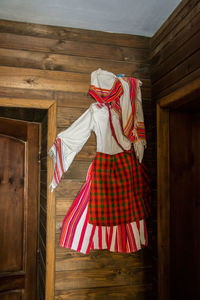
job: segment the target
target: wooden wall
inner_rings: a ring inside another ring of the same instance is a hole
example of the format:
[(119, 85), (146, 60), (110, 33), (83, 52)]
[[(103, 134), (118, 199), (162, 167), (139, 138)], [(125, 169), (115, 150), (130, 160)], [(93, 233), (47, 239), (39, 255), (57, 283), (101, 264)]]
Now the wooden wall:
[(151, 66), (152, 88), (152, 94), (154, 99), (157, 100), (167, 95), (188, 83), (199, 77), (200, 73), (200, 4), (198, 0), (183, 0), (181, 3), (153, 37), (151, 40)]
[(156, 248), (156, 236), (155, 231), (156, 221), (155, 180), (156, 176), (155, 151), (155, 113), (151, 100), (151, 89), (149, 55), (149, 38), (144, 37), (100, 32), (13, 22), (1, 20), (0, 25), (0, 96), (34, 99), (53, 99), (57, 101), (57, 132), (61, 131), (67, 127), (81, 115), (88, 107), (92, 100), (87, 96), (90, 80), (90, 73), (99, 67), (115, 73), (124, 73), (128, 76), (139, 77), (143, 81), (142, 93), (147, 132), (148, 149), (145, 154), (145, 161), (149, 168), (152, 181), (153, 193), (153, 217), (149, 222), (149, 247), (135, 254), (113, 254), (106, 251), (93, 251), (87, 256), (65, 249), (59, 248), (58, 243), (59, 235), (62, 221), (85, 179), (87, 169), (95, 153), (96, 142), (93, 134), (81, 152), (77, 156), (56, 191), (56, 243), (55, 280), (55, 299), (132, 299), (139, 300), (156, 299), (152, 294), (152, 282), (156, 275), (156, 268), (152, 268), (154, 252)]

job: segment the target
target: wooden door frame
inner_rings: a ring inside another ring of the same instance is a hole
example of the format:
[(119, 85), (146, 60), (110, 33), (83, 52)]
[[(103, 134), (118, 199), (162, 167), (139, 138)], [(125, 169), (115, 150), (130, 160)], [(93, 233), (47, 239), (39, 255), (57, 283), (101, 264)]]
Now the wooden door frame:
[[(53, 165), (51, 160), (49, 156), (47, 158), (47, 208), (46, 241), (46, 278), (45, 299), (50, 300), (54, 300), (55, 278), (54, 280), (55, 272), (55, 193), (50, 191), (49, 187), (53, 174)], [(46, 109), (48, 114), (48, 119), (47, 142), (47, 150), (50, 148), (54, 141), (56, 136), (56, 101), (52, 100), (25, 99), (11, 98), (0, 97), (0, 106), (5, 107), (13, 107), (42, 109)]]
[(170, 138), (169, 131), (170, 109), (176, 108), (191, 101), (191, 95), (196, 92), (200, 92), (200, 79), (196, 79), (183, 87), (168, 95), (158, 100), (157, 107), (157, 191), (157, 233), (158, 237), (157, 241), (158, 257), (158, 300), (171, 300), (170, 289), (170, 150)]

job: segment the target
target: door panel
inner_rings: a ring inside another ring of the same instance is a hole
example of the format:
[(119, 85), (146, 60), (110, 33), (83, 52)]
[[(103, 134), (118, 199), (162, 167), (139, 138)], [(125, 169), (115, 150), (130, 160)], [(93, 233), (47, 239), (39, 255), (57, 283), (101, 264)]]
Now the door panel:
[(199, 181), (200, 169), (200, 119), (200, 115), (186, 111), (174, 111), (170, 111), (170, 155), (171, 159), (170, 172), (171, 177), (170, 188), (170, 192), (171, 200), (170, 204), (171, 210), (171, 300), (180, 299), (184, 300), (193, 299), (200, 299), (200, 294), (199, 283), (200, 277), (199, 273), (200, 263), (199, 255), (200, 231), (199, 221), (200, 217), (199, 203), (200, 189)]
[(22, 300), (22, 293), (19, 291), (14, 291), (12, 292), (8, 292), (0, 295), (1, 298), (0, 299), (3, 300)]
[(194, 280), (193, 274), (194, 264), (194, 257), (193, 253), (194, 247), (194, 205), (192, 195), (192, 168), (193, 164), (192, 143), (192, 120), (190, 114), (176, 111), (172, 111), (170, 114), (170, 189), (171, 225), (171, 299), (188, 299), (189, 295), (191, 295), (191, 299), (195, 299), (194, 295), (195, 291), (191, 288)]
[(17, 299), (32, 300), (36, 300), (37, 256), (38, 205), (38, 193), (39, 165), (38, 161), (40, 128), (39, 124), (20, 121), (0, 118), (0, 158), (1, 162), (0, 167), (0, 257), (0, 299), (13, 300)]
[(0, 268), (1, 272), (12, 271), (23, 271), (23, 239), (24, 231), (23, 233), (24, 225), (24, 186), (25, 164), (24, 160), (25, 156), (25, 142), (9, 137), (0, 135), (0, 159), (1, 163), (0, 172), (0, 192), (1, 196), (0, 207), (0, 243), (1, 247)]

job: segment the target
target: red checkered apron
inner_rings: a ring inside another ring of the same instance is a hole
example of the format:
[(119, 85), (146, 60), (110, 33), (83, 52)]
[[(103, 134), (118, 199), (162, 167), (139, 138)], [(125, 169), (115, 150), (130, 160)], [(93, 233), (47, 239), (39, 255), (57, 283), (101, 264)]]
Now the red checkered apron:
[(148, 177), (142, 164), (140, 164), (136, 158), (134, 151), (130, 153), (124, 152), (113, 155), (106, 154), (98, 152), (93, 163), (93, 167), (90, 199), (89, 204), (89, 223), (99, 225), (106, 226), (124, 224), (143, 219), (149, 216), (150, 209), (149, 211), (150, 188)]

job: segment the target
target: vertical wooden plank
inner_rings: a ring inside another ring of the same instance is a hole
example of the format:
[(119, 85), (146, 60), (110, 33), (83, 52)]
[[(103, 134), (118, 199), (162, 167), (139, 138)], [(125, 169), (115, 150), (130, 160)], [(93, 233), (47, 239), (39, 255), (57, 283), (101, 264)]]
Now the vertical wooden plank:
[(195, 280), (194, 281), (193, 286), (195, 287), (196, 295), (196, 299), (200, 299), (200, 288), (199, 290), (200, 274), (199, 270), (200, 268), (200, 254), (199, 256), (200, 250), (200, 186), (199, 182), (200, 174), (200, 154), (199, 156), (200, 150), (200, 110), (193, 115), (193, 124), (192, 145), (192, 150), (194, 155), (193, 174), (192, 182), (193, 182), (192, 192), (194, 200), (195, 200), (194, 215), (194, 221), (195, 225), (194, 238), (195, 238), (194, 243), (194, 252), (193, 250), (195, 262), (194, 275)]
[(157, 205), (158, 225), (158, 266), (158, 299), (166, 300), (170, 300), (170, 195), (169, 191), (170, 187), (170, 165), (169, 142), (169, 109), (162, 109), (158, 103), (157, 105), (157, 177), (158, 191), (157, 195), (158, 207)]
[(25, 287), (25, 291), (24, 295), (26, 299), (35, 299), (36, 295), (37, 284), (36, 280), (37, 266), (37, 259), (36, 255), (37, 251), (37, 240), (38, 226), (36, 225), (38, 218), (39, 189), (39, 165), (38, 161), (39, 151), (39, 140), (40, 124), (36, 123), (28, 123), (27, 128), (27, 135), (28, 147), (27, 151), (28, 175), (28, 197), (27, 216), (28, 221), (26, 227), (27, 233), (27, 263), (26, 270)]
[[(54, 298), (55, 276), (54, 272), (55, 268), (55, 196), (54, 192), (50, 191), (49, 187), (53, 174), (53, 164), (49, 156), (47, 162), (47, 225), (46, 248), (46, 285), (45, 298), (48, 300), (53, 300)], [(48, 108), (48, 126), (47, 147), (47, 151), (49, 150), (55, 139), (56, 135), (56, 102)]]

